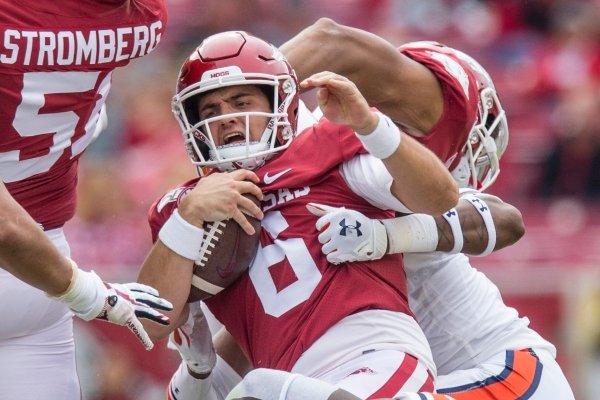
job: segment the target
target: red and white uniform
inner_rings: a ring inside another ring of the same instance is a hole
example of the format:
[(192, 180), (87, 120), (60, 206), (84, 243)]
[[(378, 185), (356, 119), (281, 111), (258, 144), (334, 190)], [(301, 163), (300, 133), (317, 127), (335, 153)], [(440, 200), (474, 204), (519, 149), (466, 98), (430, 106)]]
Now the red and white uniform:
[(398, 48), (402, 54), (427, 67), (436, 77), (441, 86), (444, 99), (444, 109), (439, 121), (426, 135), (414, 138), (432, 151), (445, 163), (449, 170), (454, 169), (458, 162), (468, 135), (476, 120), (479, 100), (479, 94), (476, 79), (463, 60), (447, 48), (428, 45), (424, 41), (422, 48), (417, 42)]
[[(362, 145), (352, 132), (323, 120), (320, 124), (303, 131), (287, 150), (257, 170), (264, 196), (262, 208), (265, 213), (258, 252), (249, 272), (224, 291), (206, 301), (210, 310), (236, 339), (254, 366), (287, 370), (321, 378), (337, 384), (347, 378), (376, 375), (369, 367), (379, 353), (383, 354), (381, 367), (395, 372), (403, 362), (417, 364), (416, 358), (435, 374), (428, 346), (408, 307), (405, 276), (397, 269), (403, 258), (399, 255), (387, 256), (379, 261), (337, 266), (329, 264), (322, 252), (314, 225), (317, 218), (304, 207), (309, 202), (313, 202), (354, 208), (374, 218), (392, 216), (391, 206), (404, 211), (397, 200), (388, 202), (388, 211), (381, 210), (384, 197), (365, 182), (371, 182), (390, 197), (389, 186), (391, 179), (381, 164), (385, 181), (375, 175), (369, 180), (361, 180), (361, 157), (375, 158), (363, 154)], [(154, 238), (176, 205), (175, 199), (165, 205), (168, 195), (159, 202), (161, 209), (152, 208), (150, 218)], [(359, 194), (358, 182), (364, 182), (363, 190), (374, 194), (368, 201)], [(413, 388), (422, 386), (429, 378), (425, 369), (419, 385), (415, 382)], [(358, 394), (367, 396), (376, 392), (364, 386)], [(362, 356), (365, 364), (353, 365), (352, 361)], [(395, 352), (395, 360), (388, 360), (387, 351)], [(352, 381), (350, 389), (361, 386)], [(349, 224), (347, 229), (361, 229)], [(385, 384), (380, 379), (375, 388)], [(404, 358), (404, 352), (413, 355)]]
[(74, 215), (77, 160), (90, 142), (96, 127), (100, 110), (105, 101), (110, 87), (112, 70), (128, 64), (130, 60), (148, 54), (158, 43), (164, 30), (166, 13), (164, 1), (156, 0), (132, 1), (59, 1), (53, 2), (1, 0), (0, 31), (2, 38), (0, 46), (0, 129), (0, 175), (15, 199), (46, 229), (59, 228)]
[[(46, 1), (20, 1), (0, 0), (0, 176), (11, 194), (44, 229), (65, 255), (70, 253), (61, 228), (75, 213), (78, 159), (90, 143), (98, 121), (99, 113), (110, 88), (112, 71), (153, 50), (161, 39), (166, 23), (166, 5), (164, 0), (106, 1), (76, 0)], [(71, 314), (65, 306), (48, 298), (44, 293), (27, 285), (0, 268), (0, 313), (3, 319), (0, 329), (0, 399), (79, 398), (79, 389), (75, 371)], [(40, 376), (49, 377), (48, 384), (40, 384)]]

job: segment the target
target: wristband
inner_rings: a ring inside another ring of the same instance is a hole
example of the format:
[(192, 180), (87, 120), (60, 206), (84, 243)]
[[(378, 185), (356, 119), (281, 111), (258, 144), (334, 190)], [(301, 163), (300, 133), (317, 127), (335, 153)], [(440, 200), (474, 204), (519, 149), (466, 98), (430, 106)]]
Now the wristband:
[(360, 140), (367, 151), (374, 156), (380, 159), (385, 159), (391, 156), (396, 150), (400, 144), (401, 140), (401, 131), (392, 121), (389, 117), (379, 112), (377, 112), (379, 119), (377, 126), (374, 131), (366, 135), (355, 133)]
[(452, 233), (454, 238), (454, 245), (450, 252), (451, 253), (459, 253), (463, 250), (464, 240), (462, 230), (457, 210), (453, 208), (443, 214), (443, 218), (447, 221), (451, 228)]
[(494, 222), (492, 217), (491, 212), (486, 202), (482, 199), (471, 194), (463, 197), (465, 199), (469, 201), (475, 208), (479, 212), (482, 217), (487, 230), (488, 236), (488, 244), (485, 250), (480, 254), (475, 256), (487, 256), (493, 252), (496, 244), (496, 231)]
[(410, 215), (382, 221), (386, 228), (388, 237), (388, 254), (405, 253), (414, 253), (436, 251), (438, 244), (438, 232), (436, 223), (434, 217), (426, 214), (410, 214)]
[(176, 208), (160, 230), (158, 237), (164, 245), (179, 255), (192, 261), (196, 260), (199, 255), (203, 240), (204, 229), (198, 227), (189, 223), (182, 218)]

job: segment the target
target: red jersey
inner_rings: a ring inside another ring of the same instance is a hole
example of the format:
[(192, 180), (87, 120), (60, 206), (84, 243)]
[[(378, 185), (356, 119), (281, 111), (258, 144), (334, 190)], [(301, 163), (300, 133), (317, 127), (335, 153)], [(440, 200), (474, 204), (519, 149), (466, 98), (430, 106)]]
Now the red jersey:
[[(346, 316), (365, 310), (380, 309), (402, 312), (412, 316), (407, 303), (406, 278), (402, 269), (402, 256), (389, 255), (380, 260), (361, 263), (331, 265), (322, 252), (315, 226), (317, 218), (306, 209), (306, 203), (313, 202), (354, 209), (374, 218), (391, 218), (395, 213), (376, 208), (350, 190), (339, 171), (339, 165), (364, 151), (360, 142), (351, 130), (334, 125), (323, 119), (320, 123), (306, 130), (296, 138), (288, 149), (256, 171), (264, 194), (262, 205), (265, 216), (262, 222), (260, 246), (250, 270), (228, 288), (206, 301), (209, 308), (235, 338), (254, 366), (290, 370), (303, 352), (308, 348), (326, 331)], [(194, 186), (195, 180), (169, 193), (154, 205), (150, 212), (150, 220), (155, 240), (160, 228), (187, 190)], [(360, 226), (347, 225), (346, 229), (360, 229)]]
[(111, 73), (115, 68), (127, 65), (131, 59), (146, 55), (156, 47), (163, 33), (166, 22), (166, 0), (132, 0), (112, 1), (72, 0), (50, 1), (27, 0), (23, 1), (0, 0), (0, 175), (12, 196), (46, 229), (60, 227), (73, 216), (75, 209), (78, 158), (90, 143), (97, 124), (99, 112), (106, 99), (111, 84)]
[(440, 120), (426, 135), (415, 138), (436, 154), (446, 165), (450, 171), (457, 166), (469, 133), (475, 123), (478, 111), (479, 95), (477, 81), (467, 64), (448, 48), (444, 46), (435, 46), (428, 42), (414, 42), (398, 48), (402, 54), (427, 67), (437, 78), (441, 86), (444, 100), (444, 109)]

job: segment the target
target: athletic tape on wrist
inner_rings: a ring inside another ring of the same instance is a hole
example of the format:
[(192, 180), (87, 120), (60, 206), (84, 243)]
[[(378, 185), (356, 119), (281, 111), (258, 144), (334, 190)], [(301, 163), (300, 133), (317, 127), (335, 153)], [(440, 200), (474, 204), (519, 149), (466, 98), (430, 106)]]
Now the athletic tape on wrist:
[[(87, 321), (95, 318), (100, 314), (104, 307), (106, 302), (106, 288), (100, 278), (96, 275), (94, 271), (85, 271), (77, 269), (77, 273), (73, 277), (73, 282), (69, 289), (63, 294), (56, 299), (64, 303), (79, 317)], [(74, 272), (77, 267), (73, 261)]]
[(171, 215), (159, 232), (158, 236), (163, 244), (176, 253), (185, 258), (192, 260), (196, 260), (199, 254), (201, 248), (204, 231), (203, 229), (189, 223), (182, 218), (176, 209)]
[(482, 253), (476, 256), (487, 256), (493, 252), (496, 244), (496, 231), (494, 222), (492, 216), (491, 212), (486, 202), (482, 199), (474, 195), (470, 194), (461, 198), (469, 201), (475, 208), (479, 212), (482, 217), (487, 230), (488, 236), (488, 244), (486, 248)]
[(438, 244), (438, 232), (435, 220), (432, 216), (424, 214), (411, 214), (406, 216), (391, 219), (383, 220), (382, 221), (386, 228), (388, 237), (388, 254), (405, 253), (409, 252), (414, 253), (436, 251)]
[(454, 245), (450, 253), (459, 253), (463, 250), (464, 240), (462, 230), (457, 210), (453, 208), (442, 215), (449, 224), (454, 238)]
[(79, 269), (77, 264), (71, 259), (67, 258), (70, 263), (72, 271), (72, 273), (69, 284), (66, 290), (65, 290), (61, 293), (53, 297), (61, 298), (71, 291), (75, 283)]
[(385, 159), (391, 156), (396, 150), (400, 144), (401, 140), (401, 133), (399, 129), (392, 121), (389, 117), (379, 112), (377, 112), (379, 119), (377, 126), (374, 131), (367, 135), (363, 135), (356, 133), (356, 135), (361, 141), (367, 151), (374, 156), (380, 159)]

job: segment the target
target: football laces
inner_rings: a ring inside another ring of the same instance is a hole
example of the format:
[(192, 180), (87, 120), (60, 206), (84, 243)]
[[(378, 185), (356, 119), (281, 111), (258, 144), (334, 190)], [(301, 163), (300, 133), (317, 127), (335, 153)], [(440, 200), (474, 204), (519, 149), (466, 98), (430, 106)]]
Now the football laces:
[(209, 222), (205, 224), (202, 245), (198, 257), (194, 263), (203, 268), (205, 267), (209, 257), (219, 240), (219, 239), (223, 234), (226, 223), (225, 221), (218, 221), (214, 222)]

